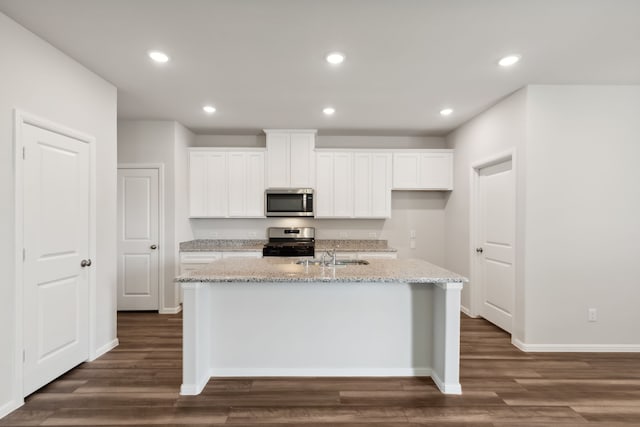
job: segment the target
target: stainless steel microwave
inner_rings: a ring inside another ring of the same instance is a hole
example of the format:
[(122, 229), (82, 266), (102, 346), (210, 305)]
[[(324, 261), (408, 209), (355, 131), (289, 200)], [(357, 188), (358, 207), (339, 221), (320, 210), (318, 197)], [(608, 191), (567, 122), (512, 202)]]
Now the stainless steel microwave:
[(314, 217), (313, 189), (307, 188), (270, 188), (265, 191), (265, 216), (270, 217)]

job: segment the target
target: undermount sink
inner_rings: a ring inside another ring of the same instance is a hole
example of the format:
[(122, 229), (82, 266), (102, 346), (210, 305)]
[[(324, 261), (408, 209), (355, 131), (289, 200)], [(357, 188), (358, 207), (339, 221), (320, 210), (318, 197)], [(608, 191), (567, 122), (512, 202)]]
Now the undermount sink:
[(323, 263), (323, 259), (302, 259), (295, 262), (297, 263), (295, 264), (308, 265), (338, 266), (353, 265), (369, 265), (369, 261), (365, 260), (351, 259), (340, 260), (336, 260), (335, 264), (330, 260), (326, 260)]

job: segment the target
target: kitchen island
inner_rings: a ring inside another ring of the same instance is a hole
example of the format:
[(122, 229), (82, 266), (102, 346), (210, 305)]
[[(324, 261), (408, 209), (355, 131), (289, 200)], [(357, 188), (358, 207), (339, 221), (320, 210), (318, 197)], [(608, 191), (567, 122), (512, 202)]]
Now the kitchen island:
[(183, 312), (183, 379), (181, 393), (187, 395), (199, 394), (211, 377), (268, 376), (430, 376), (442, 393), (459, 394), (459, 330), (460, 292), (465, 278), (422, 260), (375, 259), (367, 265), (341, 265), (333, 266), (297, 264), (294, 258), (232, 259), (213, 261), (206, 268), (178, 277), (184, 291)]

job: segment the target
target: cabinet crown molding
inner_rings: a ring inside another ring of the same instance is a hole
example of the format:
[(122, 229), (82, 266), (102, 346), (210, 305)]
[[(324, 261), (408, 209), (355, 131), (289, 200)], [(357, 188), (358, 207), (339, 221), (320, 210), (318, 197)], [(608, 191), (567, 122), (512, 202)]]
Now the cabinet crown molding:
[(274, 133), (292, 133), (301, 134), (299, 133), (317, 134), (317, 129), (263, 129), (263, 130), (265, 134)]

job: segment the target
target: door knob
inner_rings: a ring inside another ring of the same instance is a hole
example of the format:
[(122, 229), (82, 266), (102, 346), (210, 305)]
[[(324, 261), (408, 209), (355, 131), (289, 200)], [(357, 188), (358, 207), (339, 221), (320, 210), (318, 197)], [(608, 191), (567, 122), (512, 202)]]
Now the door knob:
[(91, 266), (92, 262), (91, 259), (83, 260), (85, 259), (82, 259), (80, 264), (82, 268)]
[(479, 247), (481, 248), (476, 248), (476, 252), (479, 253), (483, 253), (483, 248)]
[(150, 246), (150, 249), (155, 250), (157, 249), (157, 245), (154, 244)]

